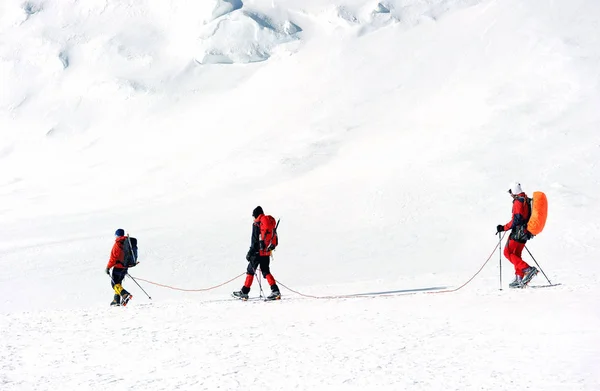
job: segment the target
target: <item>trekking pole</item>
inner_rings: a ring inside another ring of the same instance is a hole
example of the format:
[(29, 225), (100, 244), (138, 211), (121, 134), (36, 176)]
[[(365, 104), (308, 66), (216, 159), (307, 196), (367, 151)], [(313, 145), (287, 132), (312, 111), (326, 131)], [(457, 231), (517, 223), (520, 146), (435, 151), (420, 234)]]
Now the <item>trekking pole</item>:
[(499, 239), (499, 243), (498, 247), (499, 251), (499, 280), (500, 286), (499, 290), (501, 291), (503, 290), (502, 285), (502, 252), (501, 248), (502, 248), (501, 244), (502, 240), (502, 234), (501, 236), (499, 232), (497, 232)]
[(550, 285), (553, 285), (549, 279), (546, 275), (541, 267), (535, 259), (527, 247), (525, 245), (525, 248), (536, 264), (540, 270), (543, 274), (544, 276), (548, 281)]
[[(255, 276), (256, 274), (258, 278), (257, 278), (259, 285), (260, 293), (259, 298), (261, 298), (262, 300), (263, 296), (264, 292), (263, 293), (261, 278), (262, 280), (262, 271), (261, 273), (259, 266), (256, 270), (255, 268)], [(258, 272), (258, 276), (257, 274)]]
[(502, 255), (501, 244), (502, 238), (499, 234), (499, 280), (500, 286), (499, 290), (502, 291)]
[(140, 285), (131, 275), (127, 273), (127, 274), (146, 295), (151, 301), (152, 299), (147, 293)]

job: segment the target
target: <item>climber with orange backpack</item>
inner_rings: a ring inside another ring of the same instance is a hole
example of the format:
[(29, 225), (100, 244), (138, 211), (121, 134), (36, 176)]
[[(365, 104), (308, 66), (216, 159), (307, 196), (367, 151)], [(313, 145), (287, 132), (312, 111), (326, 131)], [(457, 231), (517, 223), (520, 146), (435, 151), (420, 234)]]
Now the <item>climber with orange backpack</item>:
[(265, 215), (261, 206), (257, 206), (253, 211), (252, 215), (254, 219), (252, 228), (251, 243), (250, 248), (246, 256), (248, 262), (247, 271), (245, 282), (240, 291), (236, 291), (231, 294), (235, 297), (243, 300), (247, 300), (256, 271), (259, 267), (264, 277), (267, 281), (271, 289), (271, 294), (265, 299), (270, 300), (279, 300), (281, 295), (275, 279), (270, 271), (270, 259), (272, 251), (278, 246), (277, 223), (273, 217), (269, 215)]
[(506, 224), (497, 226), (497, 233), (511, 230), (509, 239), (504, 249), (504, 256), (514, 265), (515, 271), (515, 279), (509, 285), (510, 288), (524, 288), (538, 272), (538, 269), (529, 265), (523, 260), (521, 255), (527, 241), (535, 235), (528, 230), (528, 223), (532, 215), (532, 205), (531, 200), (522, 189), (520, 183), (515, 182), (510, 185), (508, 192), (513, 199), (512, 216), (511, 220)]

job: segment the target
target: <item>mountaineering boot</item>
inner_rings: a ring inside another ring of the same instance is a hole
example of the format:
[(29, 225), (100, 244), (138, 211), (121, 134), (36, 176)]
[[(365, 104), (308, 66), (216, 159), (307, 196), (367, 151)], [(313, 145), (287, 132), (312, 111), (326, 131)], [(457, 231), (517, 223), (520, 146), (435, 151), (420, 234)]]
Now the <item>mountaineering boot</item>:
[(524, 276), (522, 280), (522, 284), (525, 285), (527, 285), (536, 274), (537, 276), (538, 270), (534, 267), (529, 267), (523, 270), (524, 274)]
[(516, 275), (514, 280), (509, 284), (509, 288), (521, 288), (524, 286), (522, 282), (522, 278), (520, 276)]
[(276, 291), (272, 291), (272, 293), (265, 299), (270, 300), (279, 300), (281, 299), (281, 295), (279, 291), (278, 290)]
[(114, 297), (113, 301), (109, 304), (112, 306), (120, 306), (120, 296), (115, 294)]
[(236, 291), (232, 292), (232, 296), (239, 299), (244, 300), (248, 300), (249, 296), (247, 293), (243, 293), (240, 289), (240, 291)]
[(126, 306), (131, 299), (132, 299), (132, 295), (127, 292), (122, 294), (122, 306)]

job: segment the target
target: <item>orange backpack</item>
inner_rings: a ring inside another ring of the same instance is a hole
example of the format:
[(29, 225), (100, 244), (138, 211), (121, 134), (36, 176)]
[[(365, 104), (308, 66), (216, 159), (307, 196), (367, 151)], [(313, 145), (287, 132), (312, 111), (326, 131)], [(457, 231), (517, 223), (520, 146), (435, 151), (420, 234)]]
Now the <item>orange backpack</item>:
[(546, 195), (542, 192), (537, 191), (533, 193), (533, 197), (531, 201), (530, 213), (530, 217), (527, 226), (527, 231), (533, 235), (537, 235), (542, 232), (546, 222), (548, 205)]

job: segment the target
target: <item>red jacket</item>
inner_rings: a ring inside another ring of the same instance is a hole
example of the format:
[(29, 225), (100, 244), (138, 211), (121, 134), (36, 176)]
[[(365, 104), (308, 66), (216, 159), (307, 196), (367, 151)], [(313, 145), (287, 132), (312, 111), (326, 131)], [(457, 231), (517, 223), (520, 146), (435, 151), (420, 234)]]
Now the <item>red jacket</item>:
[(124, 242), (126, 239), (125, 235), (120, 237), (117, 237), (111, 251), (110, 258), (106, 267), (108, 269), (113, 267), (121, 269), (124, 268), (123, 263), (124, 259), (124, 255), (125, 255), (123, 250)]
[(264, 240), (265, 231), (268, 229), (272, 229), (275, 227), (270, 227), (267, 216), (260, 214), (254, 221), (252, 231), (250, 253), (254, 254), (258, 253), (258, 255), (263, 256), (270, 256), (272, 251), (268, 251), (267, 248), (271, 243), (265, 243)]
[(527, 202), (527, 195), (523, 192), (514, 197), (513, 204), (511, 221), (504, 225), (504, 231), (509, 230), (525, 224), (528, 220), (530, 216), (529, 204)]

